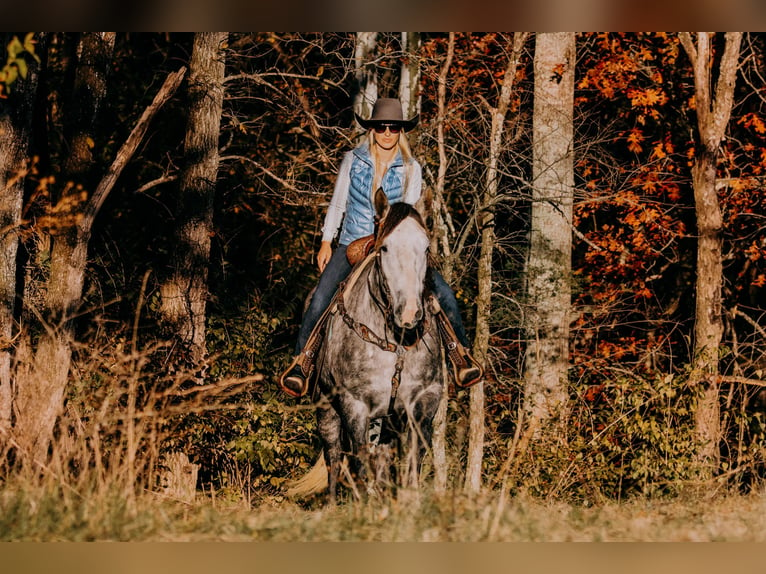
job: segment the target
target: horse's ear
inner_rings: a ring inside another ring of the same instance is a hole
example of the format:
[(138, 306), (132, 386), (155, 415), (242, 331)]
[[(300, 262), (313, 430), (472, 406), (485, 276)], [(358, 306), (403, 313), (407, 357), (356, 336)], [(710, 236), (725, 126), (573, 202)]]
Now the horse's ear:
[(427, 219), (431, 212), (432, 207), (433, 203), (433, 192), (430, 187), (426, 187), (422, 194), (413, 206), (418, 213), (420, 214), (424, 221)]
[(387, 213), (389, 209), (389, 202), (387, 197), (381, 186), (376, 191), (374, 195), (373, 201), (376, 213), (379, 220), (383, 219)]

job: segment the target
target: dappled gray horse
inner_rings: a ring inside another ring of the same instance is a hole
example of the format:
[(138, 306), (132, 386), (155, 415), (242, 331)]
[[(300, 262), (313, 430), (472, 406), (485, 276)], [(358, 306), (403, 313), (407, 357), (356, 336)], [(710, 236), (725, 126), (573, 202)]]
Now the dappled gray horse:
[(319, 431), (323, 442), (330, 498), (334, 503), (343, 456), (347, 454), (353, 477), (364, 478), (371, 459), (369, 435), (371, 420), (382, 420), (380, 442), (374, 449), (397, 446), (408, 462), (405, 483), (415, 485), (421, 459), (431, 440), (432, 421), (443, 393), (441, 345), (427, 287), (429, 238), (421, 216), (411, 205), (404, 203), (389, 204), (385, 194), (380, 189), (373, 198), (379, 222), (373, 253), (352, 271), (342, 295), (333, 304), (337, 306), (328, 322), (327, 335), (320, 358), (319, 385), (320, 396), (317, 413)]

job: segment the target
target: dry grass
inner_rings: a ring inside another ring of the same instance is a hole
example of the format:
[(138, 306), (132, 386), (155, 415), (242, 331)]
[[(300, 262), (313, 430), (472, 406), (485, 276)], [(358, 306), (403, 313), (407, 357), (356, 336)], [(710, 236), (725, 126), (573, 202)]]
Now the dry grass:
[(224, 500), (199, 492), (195, 501), (186, 503), (152, 492), (141, 492), (129, 503), (122, 491), (74, 490), (51, 483), (32, 487), (8, 483), (0, 493), (0, 541), (193, 541), (325, 542), (346, 541), (405, 542), (609, 542), (723, 541), (758, 542), (766, 540), (766, 497), (760, 494), (656, 501), (640, 500), (587, 507), (559, 502), (548, 502), (523, 496), (510, 498), (497, 491), (471, 496), (461, 493), (405, 493), (395, 497), (343, 503), (335, 507), (306, 508), (280, 498), (269, 499), (252, 508), (243, 500)]
[(691, 500), (681, 501), (613, 503), (590, 508), (558, 502), (549, 503), (522, 497), (510, 500), (496, 492), (476, 497), (452, 494), (445, 496), (423, 495), (418, 503), (409, 498), (404, 501), (370, 501), (329, 509), (306, 511), (286, 507), (257, 509), (245, 522), (244, 539), (292, 541), (332, 541), (467, 542), (697, 541), (763, 541), (766, 537), (766, 499), (759, 495), (726, 497), (714, 500)]

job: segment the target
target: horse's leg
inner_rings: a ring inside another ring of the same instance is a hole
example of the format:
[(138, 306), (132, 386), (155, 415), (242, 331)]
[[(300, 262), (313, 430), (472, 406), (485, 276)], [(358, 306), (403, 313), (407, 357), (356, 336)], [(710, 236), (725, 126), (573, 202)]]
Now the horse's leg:
[(352, 474), (359, 483), (363, 482), (367, 475), (367, 465), (369, 461), (369, 446), (368, 442), (369, 422), (369, 409), (360, 401), (353, 399), (349, 399), (342, 402), (343, 417), (345, 421), (345, 428), (350, 439), (351, 454), (349, 462)]
[(439, 393), (424, 392), (420, 395), (414, 404), (412, 414), (402, 416), (407, 421), (403, 426), (404, 436), (402, 442), (404, 450), (405, 469), (404, 484), (416, 488), (419, 484), (419, 478), (423, 460), (428, 449), (431, 445), (433, 427), (432, 422), (436, 412), (440, 398)]
[(339, 475), (342, 462), (341, 433), (341, 421), (340, 417), (335, 409), (331, 407), (326, 407), (317, 409), (317, 420), (319, 433), (322, 439), (325, 461), (328, 473), (328, 485), (329, 503), (335, 506), (337, 498), (337, 491)]

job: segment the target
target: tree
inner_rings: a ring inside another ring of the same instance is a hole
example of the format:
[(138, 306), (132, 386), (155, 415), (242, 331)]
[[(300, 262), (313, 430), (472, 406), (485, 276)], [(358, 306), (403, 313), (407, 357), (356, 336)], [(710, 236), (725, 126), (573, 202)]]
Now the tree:
[(421, 112), (420, 81), (421, 77), (419, 52), (421, 45), (421, 34), (417, 32), (401, 32), (401, 40), (403, 55), (400, 78), (399, 97), (402, 103), (405, 118), (410, 118)]
[[(72, 218), (53, 228), (49, 276), (46, 287), (46, 325), (37, 347), (31, 376), (18, 376), (16, 387), (15, 405), (18, 416), (15, 428), (15, 435), (23, 454), (29, 456), (32, 461), (44, 461), (55, 422), (63, 402), (71, 358), (72, 324), (82, 293), (89, 229), (83, 226), (84, 220)], [(92, 149), (97, 118), (107, 90), (106, 77), (110, 66), (115, 37), (115, 33), (83, 33), (78, 42), (72, 93), (67, 105), (69, 122), (65, 129), (70, 151), (63, 168), (63, 177), (66, 183), (61, 192), (58, 201), (65, 213), (77, 213), (84, 205), (83, 199), (86, 180), (93, 166)]]
[[(491, 302), (493, 293), (492, 274), (492, 264), (495, 245), (495, 205), (499, 191), (498, 183), (500, 178), (499, 159), (503, 145), (506, 117), (511, 101), (516, 74), (527, 37), (527, 33), (515, 33), (508, 47), (508, 62), (500, 88), (500, 93), (496, 106), (489, 109), (491, 120), (490, 137), (487, 161), (486, 177), (478, 221), (481, 232), (481, 242), (478, 273), (477, 321), (474, 349), (478, 360), (488, 367), (490, 330)], [(468, 458), (466, 468), (466, 490), (477, 492), (481, 485), (481, 464), (483, 459), (485, 414), (484, 383), (480, 382), (470, 389), (470, 412)]]
[(211, 238), (213, 234), (213, 209), (219, 163), (219, 138), (224, 88), (225, 51), (228, 33), (196, 33), (194, 39), (188, 84), (189, 108), (184, 146), (185, 167), (181, 173), (176, 213), (175, 248), (172, 252), (172, 274), (161, 286), (162, 300), (161, 317), (188, 353), (189, 363), (197, 368), (206, 356), (206, 303), (208, 294), (207, 285)]
[[(29, 154), (29, 142), (31, 135), (35, 96), (40, 68), (23, 55), (25, 50), (34, 55), (33, 37), (28, 36), (23, 44), (16, 38), (5, 34), (0, 41), (3, 47), (8, 46), (9, 57), (17, 62), (15, 79), (3, 104), (0, 120), (0, 338), (2, 342), (0, 349), (0, 443), (4, 443), (10, 429), (12, 408), (11, 343), (14, 336), (14, 318), (18, 303), (16, 295), (17, 289), (17, 258), (25, 177), (27, 171), (31, 168)], [(10, 84), (10, 78), (6, 77), (6, 83)]]
[(691, 62), (694, 74), (698, 137), (699, 141), (695, 153), (692, 171), (697, 229), (696, 304), (691, 382), (697, 385), (704, 385), (696, 416), (698, 434), (701, 441), (700, 460), (709, 475), (718, 464), (720, 431), (718, 395), (719, 350), (723, 333), (721, 292), (723, 276), (722, 245), (722, 216), (716, 186), (718, 151), (731, 114), (742, 33), (726, 33), (723, 53), (720, 60), (717, 81), (712, 76), (712, 50), (711, 41), (714, 37), (711, 33), (698, 32), (694, 43), (690, 33), (680, 33), (680, 40)]
[[(437, 83), (437, 114), (435, 120), (437, 134), (436, 139), (438, 150), (438, 172), (435, 183), (431, 210), (433, 222), (432, 227), (431, 250), (434, 255), (441, 249), (448, 261), (449, 252), (448, 229), (444, 218), (449, 216), (444, 207), (444, 195), (445, 183), (448, 165), (446, 150), (444, 127), (446, 111), (447, 78), (454, 55), (455, 41), (455, 33), (450, 31), (444, 62), (439, 73)], [(434, 474), (435, 486), (438, 491), (445, 491), (447, 484), (446, 431), (448, 394), (447, 396), (448, 384), (445, 380), (445, 392), (433, 422), (434, 428), (432, 438), (432, 445), (434, 461)], [(451, 267), (442, 270), (444, 279), (449, 285), (452, 281)]]
[(688, 68), (677, 63), (681, 48), (676, 35), (655, 33), (626, 34), (608, 33), (585, 35), (578, 44), (578, 78), (576, 98), (577, 139), (575, 143), (577, 198), (574, 208), (574, 232), (579, 240), (575, 243), (573, 264), (577, 287), (572, 299), (576, 314), (571, 333), (572, 375), (585, 384), (598, 384), (621, 377), (625, 369), (645, 377), (673, 369), (673, 362), (686, 360), (685, 332), (678, 326), (689, 314), (687, 302), (693, 299), (689, 286), (694, 264), (688, 230), (693, 223), (688, 207), (692, 194), (685, 178), (690, 129), (688, 111), (690, 74)]
[(530, 429), (534, 434), (541, 421), (559, 413), (566, 404), (568, 394), (569, 330), (571, 295), (572, 212), (574, 184), (573, 141), (573, 110), (575, 54), (575, 37), (573, 33), (539, 33), (536, 37), (534, 64), (534, 99), (531, 233), (526, 275), (526, 294), (528, 306), (526, 326), (527, 344), (525, 370), (525, 411), (529, 419)]
[[(184, 68), (168, 76), (151, 103), (144, 111), (91, 195), (67, 207), (72, 213), (72, 217), (66, 218), (57, 233), (51, 258), (51, 267), (46, 289), (48, 310), (46, 324), (37, 344), (33, 359), (16, 377), (16, 392), (14, 403), (17, 415), (14, 433), (23, 461), (44, 464), (57, 417), (63, 407), (74, 337), (73, 320), (79, 310), (82, 298), (88, 247), (95, 219), (117, 179), (141, 142), (154, 115), (174, 93), (186, 72)], [(83, 191), (76, 198), (81, 199)]]
[(356, 81), (353, 110), (363, 118), (369, 118), (372, 112), (372, 108), (378, 96), (377, 71), (373, 55), (376, 49), (378, 32), (357, 32), (354, 61)]

